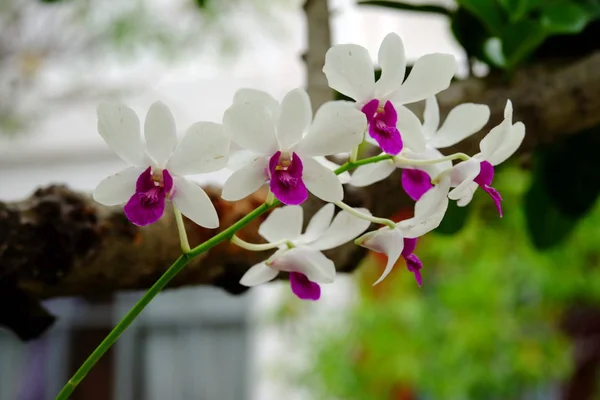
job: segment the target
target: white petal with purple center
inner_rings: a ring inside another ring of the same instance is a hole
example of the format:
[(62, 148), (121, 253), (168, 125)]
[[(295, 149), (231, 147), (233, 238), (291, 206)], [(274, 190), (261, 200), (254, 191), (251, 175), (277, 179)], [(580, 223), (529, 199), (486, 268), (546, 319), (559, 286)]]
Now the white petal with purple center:
[(251, 267), (242, 277), (239, 284), (249, 287), (253, 287), (272, 280), (278, 275), (278, 271), (266, 265), (264, 261)]
[(295, 151), (301, 155), (316, 156), (321, 156), (337, 154), (351, 151), (362, 142), (367, 124), (365, 115), (359, 110), (351, 105), (347, 102), (339, 101), (334, 101), (323, 104), (317, 111), (314, 120), (307, 134), (296, 147)]
[(140, 123), (138, 118), (134, 111), (124, 105), (120, 104), (101, 103), (97, 108), (98, 124), (98, 131), (107, 144), (118, 156), (130, 165), (140, 166), (147, 165), (147, 160), (145, 156), (145, 146), (142, 141), (140, 133)]
[(306, 247), (296, 247), (288, 251), (284, 252), (282, 256), (276, 257), (272, 257), (272, 262), (271, 266), (281, 271), (294, 272), (299, 272), (307, 276), (310, 281), (321, 283), (331, 283), (334, 281), (336, 272), (334, 263), (319, 251)]
[(449, 192), (448, 197), (453, 200), (458, 200), (469, 192), (469, 186), (480, 172), (480, 160), (473, 158), (467, 161), (464, 161), (456, 165), (450, 173), (451, 183), (455, 188)]
[(361, 46), (353, 44), (341, 44), (331, 47), (326, 54), (326, 58), (323, 70), (328, 81), (329, 87), (359, 102), (364, 102), (373, 98), (375, 85), (374, 68), (372, 61), (367, 49)]
[(209, 122), (199, 122), (190, 126), (169, 160), (166, 167), (172, 174), (179, 175), (191, 175), (217, 171), (227, 166), (230, 141), (224, 134), (222, 125)]
[(440, 182), (424, 194), (416, 203), (414, 217), (400, 222), (396, 225), (404, 232), (405, 237), (409, 238), (413, 238), (421, 236), (437, 228), (443, 219), (449, 203), (447, 195), (450, 187), (450, 182), (449, 178), (445, 178)]
[(232, 174), (224, 184), (223, 187), (221, 196), (224, 200), (231, 201), (236, 201), (246, 197), (256, 191), (267, 182), (268, 178), (265, 171), (266, 171), (268, 164), (268, 157), (259, 157), (251, 163), (239, 169)]
[(177, 208), (181, 211), (181, 213), (198, 225), (206, 228), (213, 229), (218, 228), (219, 224), (219, 218), (213, 203), (203, 189), (195, 183), (184, 178), (180, 177), (174, 177), (174, 194), (172, 197), (172, 201)]
[(150, 107), (146, 116), (144, 127), (146, 142), (146, 147), (148, 155), (154, 160), (158, 168), (164, 168), (168, 160), (177, 144), (177, 139), (176, 128), (174, 118), (171, 112), (167, 106), (161, 102), (155, 102)]
[(401, 104), (408, 104), (423, 100), (440, 92), (448, 88), (456, 70), (457, 66), (454, 56), (449, 54), (434, 53), (423, 56), (416, 61), (409, 75), (399, 90), (394, 93), (390, 96), (392, 101)]
[(379, 79), (375, 84), (375, 98), (383, 99), (393, 92), (399, 89), (403, 83), (406, 66), (406, 58), (403, 43), (400, 37), (394, 33), (390, 33), (383, 40), (379, 49), (378, 56), (379, 65), (381, 69), (381, 75)]
[(264, 239), (271, 243), (283, 240), (288, 240), (292, 241), (298, 238), (301, 234), (303, 219), (303, 209), (299, 206), (283, 206), (272, 211), (260, 226), (258, 232)]
[(310, 125), (312, 118), (312, 110), (310, 100), (307, 93), (304, 89), (299, 88), (288, 92), (282, 101), (277, 126), (277, 137), (280, 149), (286, 150), (291, 148), (295, 144), (300, 141)]
[(305, 158), (302, 158), (304, 169), (302, 179), (308, 190), (313, 194), (323, 200), (329, 202), (335, 202), (343, 200), (343, 189), (342, 184), (337, 176), (329, 169), (313, 159), (309, 157)]
[(108, 206), (112, 206), (122, 204), (128, 201), (129, 199), (135, 192), (136, 181), (145, 169), (142, 167), (129, 167), (106, 178), (100, 182), (93, 192), (93, 196), (94, 200), (101, 204)]

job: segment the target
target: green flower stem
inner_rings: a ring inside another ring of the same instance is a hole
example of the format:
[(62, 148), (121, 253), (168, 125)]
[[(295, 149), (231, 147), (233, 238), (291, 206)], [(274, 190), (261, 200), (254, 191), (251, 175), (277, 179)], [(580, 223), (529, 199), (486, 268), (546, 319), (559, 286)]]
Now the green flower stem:
[(395, 229), (396, 225), (393, 220), (382, 218), (376, 217), (362, 212), (340, 201), (341, 202), (335, 202), (334, 204), (343, 210), (361, 219), (366, 220), (378, 224), (387, 226), (391, 229)]
[(436, 159), (428, 160), (421, 160), (409, 159), (398, 156), (394, 157), (394, 160), (397, 165), (411, 165), (418, 166), (431, 165), (447, 161), (450, 161), (458, 159), (465, 161), (469, 160), (471, 157), (464, 153), (453, 153), (453, 154)]
[(252, 251), (263, 251), (272, 250), (278, 248), (283, 245), (285, 245), (289, 248), (294, 247), (293, 243), (285, 239), (270, 243), (258, 244), (251, 243), (244, 240), (235, 235), (231, 239), (231, 243), (247, 250)]
[(333, 172), (337, 175), (339, 175), (342, 173), (355, 168), (359, 166), (365, 165), (387, 160), (392, 160), (394, 156), (386, 154), (376, 156), (363, 159), (355, 161), (350, 161), (342, 165)]
[(175, 216), (178, 231), (180, 239), (180, 243), (183, 254), (188, 254), (191, 250), (188, 239), (187, 234), (181, 212), (180, 212), (178, 208), (174, 206), (173, 209)]
[[(271, 209), (282, 204), (276, 199), (272, 202), (263, 204), (229, 227), (208, 240), (187, 252), (184, 244), (183, 237), (188, 238), (182, 235), (182, 248), (184, 252), (140, 299), (113, 329), (92, 353), (62, 389), (55, 400), (66, 400), (97, 362), (145, 308), (185, 266), (189, 261), (220, 243), (233, 238), (236, 233), (251, 222)], [(337, 175), (359, 166), (392, 159), (391, 155), (381, 155), (347, 163), (341, 166), (334, 171)], [(177, 217), (177, 210), (175, 218), (181, 218), (181, 222), (177, 221), (181, 236), (181, 228), (185, 234), (182, 217)]]

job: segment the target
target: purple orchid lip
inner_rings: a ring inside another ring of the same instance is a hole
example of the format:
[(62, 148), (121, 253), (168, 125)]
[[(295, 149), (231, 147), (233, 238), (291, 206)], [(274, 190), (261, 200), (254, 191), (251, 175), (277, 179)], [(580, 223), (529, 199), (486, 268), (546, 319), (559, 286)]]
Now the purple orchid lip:
[(315, 301), (319, 299), (321, 295), (321, 290), (320, 285), (316, 283), (309, 280), (304, 274), (297, 272), (290, 272), (289, 275), (290, 283), (292, 291), (297, 297), (303, 300), (310, 300)]
[(361, 110), (366, 115), (369, 126), (369, 135), (376, 140), (383, 151), (392, 155), (396, 155), (400, 153), (403, 147), (403, 142), (399, 131), (396, 126), (398, 117), (395, 109), (393, 105), (388, 99), (382, 108), (378, 99), (373, 99), (365, 104)]
[(165, 206), (165, 200), (171, 195), (173, 188), (173, 178), (167, 170), (156, 170), (153, 172), (149, 166), (138, 178), (136, 182), (136, 189), (129, 201), (125, 204), (124, 209), (125, 214), (130, 221), (136, 225), (141, 226), (145, 226), (154, 223), (163, 215)]
[(287, 205), (298, 205), (303, 203), (308, 197), (308, 191), (302, 179), (303, 165), (299, 156), (295, 153), (283, 153), (279, 150), (271, 158), (269, 162), (269, 179), (270, 190), (278, 200)]
[(503, 216), (502, 205), (501, 207), (502, 198), (499, 192), (495, 188), (491, 187), (492, 182), (495, 174), (494, 167), (487, 161), (482, 161), (480, 164), (480, 171), (478, 175), (474, 180), (486, 193), (488, 193), (494, 202), (501, 218)]
[(419, 287), (422, 286), (422, 281), (421, 270), (423, 266), (422, 262), (417, 255), (413, 254), (418, 240), (417, 238), (404, 238), (404, 246), (403, 250), (401, 254), (405, 260), (407, 269), (412, 272)]
[(427, 172), (421, 170), (413, 169), (403, 169), (402, 173), (401, 182), (403, 188), (408, 195), (412, 200), (417, 201), (429, 190), (434, 187), (431, 182), (431, 178)]

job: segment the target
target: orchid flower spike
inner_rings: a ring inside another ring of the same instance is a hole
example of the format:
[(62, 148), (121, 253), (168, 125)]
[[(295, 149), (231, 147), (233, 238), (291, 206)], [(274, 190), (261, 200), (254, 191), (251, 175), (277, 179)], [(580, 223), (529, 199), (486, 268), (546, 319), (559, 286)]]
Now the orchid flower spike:
[(425, 194), (416, 202), (414, 217), (397, 223), (394, 229), (387, 226), (367, 233), (355, 240), (356, 244), (376, 252), (385, 254), (388, 259), (384, 272), (374, 285), (378, 284), (389, 275), (400, 256), (405, 258), (407, 269), (413, 273), (419, 286), (423, 285), (421, 276), (422, 262), (414, 253), (418, 237), (423, 235), (438, 227), (444, 217), (449, 202), (447, 196), (450, 186), (450, 179), (446, 177)]
[(225, 113), (223, 121), (225, 130), (232, 140), (245, 149), (254, 153), (252, 161), (235, 171), (231, 177), (225, 182), (222, 195), (225, 200), (233, 201), (241, 199), (252, 193), (268, 182), (271, 192), (283, 203), (289, 205), (299, 205), (307, 199), (309, 191), (326, 202), (342, 201), (343, 189), (341, 181), (334, 173), (331, 168), (314, 158), (348, 152), (360, 144), (367, 124), (365, 116), (347, 102), (337, 101), (326, 103), (318, 109), (313, 121), (310, 100), (304, 89), (295, 89), (287, 93), (280, 104), (267, 93), (251, 89), (241, 89), (236, 93), (233, 104)]
[(133, 223), (139, 226), (144, 226), (156, 222), (163, 214), (166, 200), (171, 200), (180, 211), (198, 225), (208, 228), (217, 228), (219, 224), (218, 216), (213, 204), (204, 190), (183, 176), (212, 172), (223, 168), (227, 162), (230, 141), (223, 135), (222, 125), (206, 122), (198, 122), (189, 127), (178, 144), (174, 119), (168, 107), (157, 101), (149, 108), (144, 125), (145, 144), (140, 134), (140, 122), (134, 111), (126, 106), (105, 103), (98, 106), (98, 131), (112, 150), (131, 166), (101, 181), (94, 191), (93, 196), (97, 202), (109, 206), (124, 204), (125, 215)]
[(469, 160), (459, 163), (451, 170), (450, 175), (454, 188), (449, 194), (449, 198), (457, 201), (458, 206), (465, 206), (469, 204), (478, 186), (490, 195), (494, 202), (502, 218), (502, 211), (501, 204), (502, 198), (499, 192), (491, 186), (494, 175), (494, 166), (503, 162), (516, 152), (525, 137), (525, 125), (521, 122), (512, 123), (513, 112), (512, 103), (508, 99), (504, 112), (504, 120), (490, 131), (480, 142), (480, 152)]
[(328, 50), (323, 70), (331, 88), (355, 100), (358, 107), (366, 114), (369, 125), (369, 134), (378, 144), (385, 153), (396, 155), (406, 146), (417, 152), (425, 151), (425, 140), (419, 119), (403, 105), (423, 100), (449, 87), (457, 67), (454, 56), (440, 53), (425, 55), (416, 61), (409, 76), (405, 79), (406, 60), (403, 42), (397, 34), (389, 33), (382, 42), (378, 54), (381, 77), (376, 82), (374, 76), (374, 66), (367, 49), (361, 46), (353, 44), (336, 45)]
[[(369, 227), (370, 222), (356, 217), (345, 211), (341, 211), (333, 219), (334, 209), (334, 204), (327, 204), (318, 211), (311, 219), (304, 234), (301, 233), (303, 221), (303, 209), (298, 206), (287, 206), (273, 210), (259, 228), (259, 234), (270, 243), (281, 241), (287, 241), (268, 259), (251, 267), (241, 279), (240, 284), (247, 286), (255, 286), (273, 279), (278, 275), (280, 271), (288, 272), (292, 291), (298, 298), (306, 300), (319, 300), (321, 291), (319, 284), (332, 283), (336, 273), (334, 263), (324, 255), (321, 251), (334, 248), (352, 240), (364, 232)], [(365, 209), (360, 209), (364, 214), (369, 212)]]

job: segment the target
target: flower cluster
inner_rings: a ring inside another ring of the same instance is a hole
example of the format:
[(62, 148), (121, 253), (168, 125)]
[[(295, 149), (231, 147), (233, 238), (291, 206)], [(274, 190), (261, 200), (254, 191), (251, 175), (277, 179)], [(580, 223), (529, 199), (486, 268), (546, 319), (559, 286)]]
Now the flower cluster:
[[(317, 300), (320, 296), (320, 284), (333, 282), (336, 270), (333, 262), (321, 252), (353, 241), (358, 245), (386, 255), (388, 262), (377, 284), (387, 276), (401, 256), (421, 286), (423, 264), (415, 253), (418, 238), (439, 226), (451, 200), (466, 207), (479, 187), (489, 195), (502, 216), (501, 195), (492, 185), (495, 167), (513, 154), (524, 139), (525, 127), (521, 122), (512, 123), (512, 103), (507, 100), (503, 121), (487, 133), (480, 143), (480, 152), (473, 156), (460, 153), (445, 155), (440, 152), (485, 128), (491, 115), (487, 105), (466, 103), (452, 109), (440, 127), (440, 113), (435, 95), (449, 87), (456, 69), (455, 57), (447, 54), (431, 54), (419, 58), (405, 78), (406, 61), (402, 39), (392, 32), (383, 40), (377, 57), (382, 76), (375, 81), (375, 68), (367, 49), (351, 44), (337, 45), (328, 50), (323, 71), (331, 88), (356, 101), (331, 101), (320, 106), (314, 115), (309, 97), (303, 89), (292, 89), (280, 102), (261, 90), (241, 89), (234, 96), (233, 103), (224, 113), (222, 124), (199, 122), (192, 125), (178, 142), (173, 117), (167, 107), (159, 102), (150, 107), (144, 123), (144, 141), (141, 136), (139, 119), (132, 110), (122, 105), (103, 104), (98, 109), (98, 131), (110, 147), (131, 166), (101, 182), (94, 192), (94, 199), (105, 205), (124, 204), (125, 215), (136, 225), (143, 226), (157, 221), (164, 214), (166, 200), (172, 201), (175, 209), (200, 226), (216, 229), (219, 224), (217, 212), (205, 192), (186, 176), (207, 173), (228, 167), (233, 171), (222, 190), (223, 200), (238, 201), (268, 184), (270, 206), (285, 205), (272, 211), (262, 224), (258, 233), (268, 242), (261, 244), (247, 243), (231, 233), (232, 243), (253, 251), (276, 250), (266, 260), (250, 268), (240, 281), (242, 285), (253, 286), (272, 280), (281, 272), (288, 273), (292, 291), (301, 299)], [(395, 221), (374, 216), (367, 210), (345, 205), (343, 184), (364, 187), (387, 178), (397, 167), (402, 169), (401, 186), (415, 202), (414, 215), (410, 219)], [(327, 203), (311, 219), (303, 233), (303, 209), (299, 206), (307, 200), (309, 192)], [(357, 160), (358, 148), (364, 141), (378, 146), (381, 155)], [(405, 105), (425, 100), (423, 122)], [(349, 161), (341, 167), (324, 157), (350, 154)], [(235, 152), (229, 151), (232, 142), (242, 149)], [(373, 223), (380, 227), (365, 233)], [(342, 210), (335, 215), (336, 206)]]

